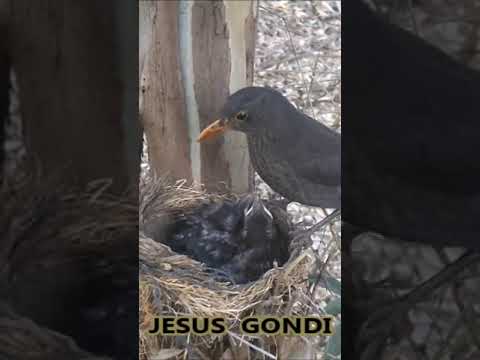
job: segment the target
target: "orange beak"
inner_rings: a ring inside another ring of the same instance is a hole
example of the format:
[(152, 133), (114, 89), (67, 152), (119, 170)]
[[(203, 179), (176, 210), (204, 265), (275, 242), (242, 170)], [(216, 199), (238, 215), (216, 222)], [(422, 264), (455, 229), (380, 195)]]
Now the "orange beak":
[(199, 142), (203, 141), (207, 139), (213, 138), (224, 132), (227, 128), (226, 122), (222, 119), (218, 119), (220, 120), (217, 120), (212, 123), (202, 131), (197, 139), (198, 143)]

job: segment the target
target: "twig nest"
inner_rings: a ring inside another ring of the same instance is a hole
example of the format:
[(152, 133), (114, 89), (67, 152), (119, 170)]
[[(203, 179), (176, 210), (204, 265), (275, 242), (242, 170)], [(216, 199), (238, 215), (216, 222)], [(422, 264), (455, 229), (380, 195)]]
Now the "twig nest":
[[(122, 353), (130, 359), (138, 344), (124, 343), (123, 335), (137, 330), (137, 271), (136, 240), (138, 228), (136, 197), (131, 194), (120, 195), (109, 193), (107, 183), (99, 181), (84, 189), (73, 188), (62, 182), (61, 174), (55, 174), (47, 178), (36, 171), (12, 174), (12, 178), (2, 178), (0, 190), (0, 202), (4, 207), (0, 223), (0, 296), (0, 329), (2, 336), (0, 343), (0, 359), (94, 359), (87, 352), (97, 355)], [(72, 338), (62, 335), (67, 332)]]
[[(228, 352), (251, 351), (250, 355), (264, 351), (269, 354), (287, 351), (293, 353), (299, 348), (291, 345), (299, 339), (297, 337), (287, 338), (283, 336), (255, 336), (256, 340), (237, 341), (234, 337), (239, 335), (243, 338), (239, 328), (240, 321), (246, 317), (260, 315), (285, 316), (304, 316), (315, 313), (313, 297), (309, 290), (309, 275), (315, 262), (315, 256), (311, 249), (300, 251), (298, 256), (290, 259), (282, 266), (270, 269), (256, 281), (241, 285), (235, 285), (226, 281), (218, 281), (207, 266), (185, 255), (175, 253), (171, 248), (146, 236), (142, 231), (152, 218), (160, 220), (165, 219), (173, 214), (188, 213), (201, 204), (226, 197), (193, 188), (181, 182), (169, 182), (164, 179), (144, 179), (140, 187), (140, 234), (139, 238), (140, 286), (140, 350), (142, 359), (152, 359), (174, 349), (178, 349), (180, 355), (187, 352), (191, 355), (208, 359), (228, 358)], [(226, 320), (227, 333), (222, 335), (206, 335), (164, 336), (160, 333), (154, 335), (148, 334), (155, 318), (169, 316), (222, 317)], [(305, 342), (298, 345), (305, 348)], [(280, 350), (279, 344), (283, 344)]]

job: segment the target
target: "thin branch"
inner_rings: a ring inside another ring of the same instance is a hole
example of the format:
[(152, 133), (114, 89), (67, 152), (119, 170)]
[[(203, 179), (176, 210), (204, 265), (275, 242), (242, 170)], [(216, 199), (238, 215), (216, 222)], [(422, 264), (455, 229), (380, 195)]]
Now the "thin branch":
[(276, 360), (277, 358), (276, 356), (245, 340), (243, 338), (236, 334), (230, 331), (228, 331), (228, 334), (237, 340), (244, 344), (261, 353), (271, 359)]

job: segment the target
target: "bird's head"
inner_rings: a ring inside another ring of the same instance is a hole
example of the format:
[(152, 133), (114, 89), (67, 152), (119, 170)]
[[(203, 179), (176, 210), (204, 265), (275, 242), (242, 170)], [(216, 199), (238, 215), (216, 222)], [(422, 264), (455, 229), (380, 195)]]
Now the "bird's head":
[(260, 214), (264, 215), (269, 218), (272, 218), (272, 214), (270, 212), (266, 207), (263, 201), (256, 195), (252, 194), (247, 196), (241, 201), (244, 201), (245, 206), (244, 207), (244, 216), (247, 218)]
[(268, 117), (262, 116), (265, 112), (264, 110), (268, 104), (273, 99), (284, 98), (281, 94), (271, 88), (259, 87), (246, 87), (229, 96), (226, 103), (222, 109), (220, 114), (220, 118), (212, 123), (202, 131), (198, 138), (199, 142), (207, 139), (216, 137), (228, 130), (240, 131), (248, 134), (262, 126), (265, 122), (269, 120)]
[(252, 233), (261, 234), (272, 234), (273, 228), (273, 215), (264, 204), (264, 202), (255, 195), (251, 195), (246, 197), (241, 201), (245, 201), (244, 212), (244, 224), (243, 231), (245, 236), (251, 238)]

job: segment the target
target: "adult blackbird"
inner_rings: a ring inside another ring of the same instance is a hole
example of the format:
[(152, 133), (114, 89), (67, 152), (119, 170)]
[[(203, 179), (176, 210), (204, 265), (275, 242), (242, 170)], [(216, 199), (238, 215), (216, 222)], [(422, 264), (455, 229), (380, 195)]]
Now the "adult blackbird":
[(412, 34), (381, 19), (359, 0), (349, 0), (345, 5), (342, 14), (342, 47), (342, 117), (344, 121), (342, 154), (343, 188), (342, 209), (344, 221), (393, 237), (438, 245), (462, 246), (480, 249), (478, 238), (480, 231), (480, 162), (478, 158), (480, 151), (480, 73), (458, 63), (441, 51)]
[[(346, 0), (342, 9), (342, 183), (343, 187), (342, 208), (344, 225), (342, 229), (342, 279), (348, 283), (343, 288), (342, 318), (349, 326), (342, 336), (348, 344), (354, 344), (358, 335), (367, 333), (360, 327), (369, 312), (357, 305), (368, 303), (364, 289), (354, 289), (351, 275), (359, 272), (346, 245), (363, 228), (408, 241), (423, 242), (438, 246), (445, 245), (460, 246), (480, 249), (479, 233), (480, 203), (480, 163), (477, 158), (480, 151), (480, 104), (478, 97), (480, 90), (480, 75), (453, 60), (443, 52), (410, 33), (386, 22), (374, 13), (361, 0)], [(400, 308), (389, 310), (390, 314), (409, 311), (413, 306), (407, 304), (412, 293), (401, 299)], [(345, 355), (356, 359), (362, 352), (350, 345), (351, 353)], [(383, 319), (374, 323), (398, 325), (398, 320)], [(383, 340), (371, 331), (369, 337), (377, 344)], [(367, 352), (375, 358), (370, 345)], [(345, 222), (356, 226), (346, 229)]]
[(267, 87), (246, 87), (229, 96), (219, 119), (202, 131), (198, 139), (200, 141), (213, 137), (229, 129), (244, 132), (247, 137), (249, 151), (253, 166), (262, 179), (274, 190), (289, 200), (304, 204), (326, 208), (339, 208), (341, 199), (341, 161), (340, 134), (332, 130), (299, 111), (279, 92)]
[[(231, 281), (240, 284), (256, 280), (264, 273), (273, 267), (273, 263), (277, 262), (280, 266), (288, 260), (289, 254), (289, 225), (286, 211), (275, 204), (269, 202), (265, 203), (254, 195), (248, 195), (236, 200), (226, 200), (204, 204), (183, 214), (177, 214), (169, 226), (158, 233), (146, 233), (146, 235), (169, 246), (175, 251), (186, 255), (205, 264), (212, 269), (217, 270), (218, 279)], [(156, 229), (147, 225), (146, 229)]]

